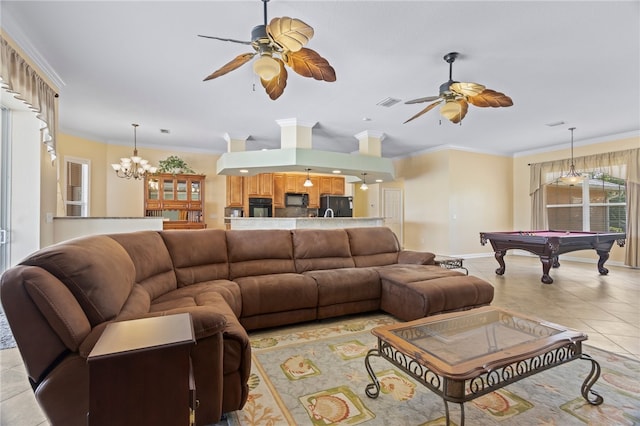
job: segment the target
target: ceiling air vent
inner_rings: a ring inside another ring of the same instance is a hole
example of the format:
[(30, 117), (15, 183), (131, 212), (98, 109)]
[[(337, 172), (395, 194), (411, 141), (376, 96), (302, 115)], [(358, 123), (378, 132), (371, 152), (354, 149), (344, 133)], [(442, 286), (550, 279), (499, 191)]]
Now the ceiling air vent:
[(385, 107), (390, 107), (400, 102), (402, 100), (395, 98), (388, 97), (384, 99), (377, 103), (377, 105)]
[(563, 121), (558, 121), (554, 122), (546, 123), (545, 125), (549, 127), (554, 127), (565, 124), (565, 122)]

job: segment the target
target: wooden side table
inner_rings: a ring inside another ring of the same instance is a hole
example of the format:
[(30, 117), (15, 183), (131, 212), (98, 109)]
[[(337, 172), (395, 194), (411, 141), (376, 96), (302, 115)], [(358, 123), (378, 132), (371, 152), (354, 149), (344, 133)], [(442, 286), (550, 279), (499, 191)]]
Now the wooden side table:
[(190, 351), (195, 342), (191, 314), (186, 313), (173, 315), (112, 323), (108, 325), (88, 357), (90, 376), (90, 401), (87, 425), (94, 426), (118, 426), (169, 425), (194, 425), (195, 390), (190, 357)]

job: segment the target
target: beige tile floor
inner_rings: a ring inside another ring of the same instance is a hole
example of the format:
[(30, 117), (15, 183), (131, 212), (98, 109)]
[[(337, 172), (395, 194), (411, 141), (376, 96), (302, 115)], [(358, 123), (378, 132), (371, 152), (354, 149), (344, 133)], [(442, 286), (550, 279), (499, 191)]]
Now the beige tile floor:
[[(610, 270), (609, 276), (599, 276), (595, 264), (563, 261), (561, 267), (550, 272), (555, 283), (548, 285), (540, 283), (541, 265), (537, 258), (524, 256), (506, 256), (506, 274), (498, 277), (494, 272), (498, 263), (492, 258), (467, 259), (464, 263), (470, 273), (492, 282), (495, 288), (494, 305), (541, 317), (547, 320), (587, 332), (589, 336), (587, 344), (640, 360), (640, 270), (607, 265)], [(20, 356), (15, 348), (0, 351), (0, 425), (25, 426), (48, 425), (46, 419), (38, 407), (25, 375)]]

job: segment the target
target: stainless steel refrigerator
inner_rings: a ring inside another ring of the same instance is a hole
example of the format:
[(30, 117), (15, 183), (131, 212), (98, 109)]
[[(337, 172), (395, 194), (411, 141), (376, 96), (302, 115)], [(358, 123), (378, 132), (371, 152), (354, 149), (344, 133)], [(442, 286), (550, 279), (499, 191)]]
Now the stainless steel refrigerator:
[(320, 202), (319, 217), (331, 217), (331, 210), (333, 213), (333, 217), (352, 217), (353, 213), (353, 197), (349, 196), (324, 195), (320, 197)]

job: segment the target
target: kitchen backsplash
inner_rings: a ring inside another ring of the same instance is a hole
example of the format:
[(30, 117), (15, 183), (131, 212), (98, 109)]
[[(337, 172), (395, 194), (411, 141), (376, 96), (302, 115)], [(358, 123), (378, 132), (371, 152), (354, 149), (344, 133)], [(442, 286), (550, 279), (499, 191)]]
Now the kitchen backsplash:
[(314, 209), (299, 207), (288, 207), (284, 208), (274, 208), (274, 217), (317, 217), (318, 209)]

